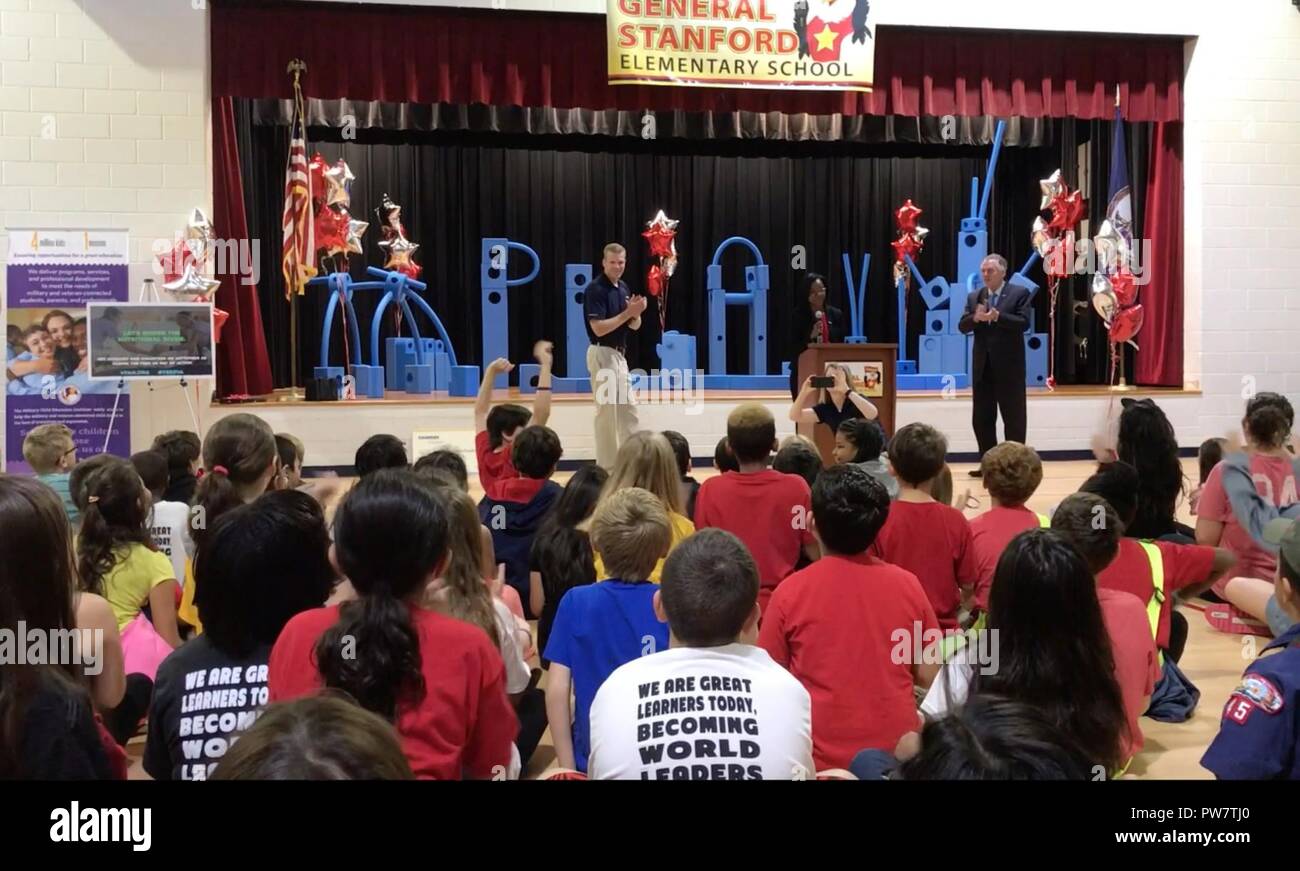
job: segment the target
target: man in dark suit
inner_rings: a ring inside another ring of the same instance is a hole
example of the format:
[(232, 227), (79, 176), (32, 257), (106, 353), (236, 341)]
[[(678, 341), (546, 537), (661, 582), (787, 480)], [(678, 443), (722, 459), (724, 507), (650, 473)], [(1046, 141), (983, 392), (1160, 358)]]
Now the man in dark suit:
[[(1026, 435), (1026, 371), (1024, 333), (1028, 325), (1031, 296), (1025, 288), (1006, 284), (1007, 262), (1001, 255), (991, 254), (982, 261), (980, 270), (984, 286), (969, 293), (959, 327), (961, 333), (974, 334), (971, 378), (974, 397), (972, 423), (981, 456), (998, 443), (996, 427), (999, 408), (1002, 416), (1006, 440), (1024, 443)], [(980, 474), (977, 468), (970, 473), (975, 478)]]

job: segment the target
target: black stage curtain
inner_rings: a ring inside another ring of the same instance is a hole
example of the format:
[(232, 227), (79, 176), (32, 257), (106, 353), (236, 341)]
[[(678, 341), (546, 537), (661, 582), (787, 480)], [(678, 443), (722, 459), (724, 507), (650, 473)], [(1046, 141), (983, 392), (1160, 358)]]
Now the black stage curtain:
[[(707, 366), (707, 268), (720, 241), (736, 234), (753, 240), (771, 268), (768, 373), (777, 373), (790, 354), (789, 329), (805, 269), (827, 275), (832, 304), (848, 312), (842, 254), (848, 252), (855, 273), (865, 252), (872, 253), (865, 320), (869, 340), (890, 342), (896, 339), (896, 298), (892, 283), (893, 211), (908, 197), (925, 210), (920, 223), (932, 229), (918, 264), (925, 276), (955, 276), (957, 225), (968, 212), (970, 179), (986, 170), (988, 147), (936, 144), (664, 139), (651, 142), (628, 137), (539, 135), (435, 130), (394, 132), (358, 126), (355, 139), (342, 140), (340, 128), (309, 128), (309, 150), (319, 149), (329, 160), (345, 158), (357, 177), (351, 191), (353, 217), (373, 222), (364, 239), (365, 253), (352, 257), (351, 272), (360, 280), (366, 264), (383, 264), (373, 209), (385, 192), (403, 207), (403, 220), (429, 288), (426, 298), (444, 322), (462, 362), (481, 364), (479, 264), (480, 238), (502, 236), (531, 246), (541, 257), (541, 272), (532, 283), (510, 289), (510, 358), (527, 361), (533, 341), (544, 336), (556, 342), (557, 373), (564, 374), (564, 273), (568, 263), (598, 263), (606, 241), (621, 241), (630, 252), (626, 279), (635, 292), (644, 288), (646, 246), (638, 234), (659, 208), (681, 221), (677, 241), (679, 266), (669, 288), (668, 328), (697, 335), (698, 366)], [(989, 210), (991, 250), (1005, 255), (1014, 270), (1027, 259), (1039, 197), (1037, 181), (1062, 166), (1073, 188), (1077, 146), (1085, 143), (1093, 156), (1090, 210), (1095, 224), (1104, 208), (1110, 122), (1040, 119), (1039, 147), (1003, 147)], [(275, 384), (290, 385), (289, 307), (284, 300), (278, 253), (288, 127), (256, 123), (252, 101), (235, 101), (250, 236), (263, 239), (260, 296)], [(1097, 317), (1063, 302), (1073, 294), (1085, 301), (1086, 278), (1063, 282), (1058, 337), (1086, 336), (1086, 358), (1073, 341), (1057, 341), (1057, 377), (1059, 383), (1098, 383), (1104, 380), (1105, 343)], [(300, 300), (299, 372), (317, 365), (326, 294), (316, 289)], [(728, 316), (728, 370), (747, 371), (746, 316), (733, 308)], [(648, 316), (629, 357), (633, 367), (656, 368), (657, 318)], [(749, 253), (733, 246), (723, 257), (726, 289), (741, 290)], [(907, 356), (914, 359), (925, 308), (915, 290), (910, 296)], [(365, 343), (376, 300), (359, 293), (356, 302)], [(1145, 155), (1144, 126), (1130, 123), (1130, 153)], [(343, 332), (335, 326), (331, 361), (344, 360)], [(1035, 299), (1039, 329), (1046, 333), (1047, 293)], [(530, 265), (514, 253), (509, 274), (522, 275)], [(1135, 191), (1144, 190), (1145, 177), (1131, 174)], [(390, 318), (382, 335), (392, 335), (397, 323)], [(1029, 274), (1042, 285), (1041, 268)]]

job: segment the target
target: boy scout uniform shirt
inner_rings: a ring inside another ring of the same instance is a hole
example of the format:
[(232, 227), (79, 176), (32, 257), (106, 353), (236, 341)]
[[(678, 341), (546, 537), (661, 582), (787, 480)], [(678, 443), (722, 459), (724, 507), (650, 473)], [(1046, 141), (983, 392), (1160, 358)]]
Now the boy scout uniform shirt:
[(1297, 753), (1297, 741), (1300, 736), (1300, 719), (1296, 716), (1300, 703), (1300, 623), (1267, 645), (1262, 655), (1247, 669), (1239, 685), (1229, 698), (1223, 711), (1220, 731), (1200, 762), (1220, 779), (1300, 779), (1300, 758)]

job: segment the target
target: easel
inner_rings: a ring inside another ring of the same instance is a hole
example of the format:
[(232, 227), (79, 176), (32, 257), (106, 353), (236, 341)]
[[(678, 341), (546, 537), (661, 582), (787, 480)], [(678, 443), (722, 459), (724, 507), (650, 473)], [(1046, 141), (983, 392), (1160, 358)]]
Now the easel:
[[(125, 378), (119, 378), (116, 389), (113, 407), (106, 431), (104, 443), (100, 453), (107, 453), (120, 403), (121, 396), (126, 388), (126, 382)], [(158, 292), (155, 282), (152, 278), (145, 278), (140, 291), (138, 303), (150, 302), (164, 303)], [(178, 384), (187, 404), (195, 432), (199, 432), (199, 423), (195, 407), (188, 394), (188, 383), (186, 377), (180, 376)], [(151, 392), (154, 388), (151, 379), (145, 382)]]

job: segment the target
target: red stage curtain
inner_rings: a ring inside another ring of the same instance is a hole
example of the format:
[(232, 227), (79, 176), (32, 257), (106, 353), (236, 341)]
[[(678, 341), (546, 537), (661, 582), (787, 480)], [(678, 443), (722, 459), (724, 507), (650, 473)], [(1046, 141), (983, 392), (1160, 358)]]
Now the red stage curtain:
[(291, 98), (286, 63), (296, 56), (308, 64), (303, 88), (309, 97), (421, 103), (483, 104), (565, 108), (783, 112), (789, 114), (877, 114), (1110, 118), (1118, 82), (1127, 121), (1180, 121), (1184, 56), (1182, 39), (886, 27), (876, 28), (876, 90), (870, 94), (625, 86), (608, 86), (605, 21), (603, 16), (413, 7), (214, 0), (211, 23), (213, 96)]
[(1136, 384), (1181, 387), (1184, 382), (1183, 216), (1182, 123), (1155, 124), (1150, 162), (1149, 179), (1145, 195), (1145, 233), (1150, 244), (1143, 251), (1143, 267), (1150, 276), (1149, 282), (1140, 289), (1139, 299), (1144, 309), (1144, 326), (1135, 339), (1140, 349), (1135, 355), (1134, 380)]
[[(215, 298), (215, 305), (229, 313), (229, 319), (222, 331), (217, 350), (217, 375), (219, 395), (263, 395), (273, 391), (273, 382), (255, 286), (243, 283), (243, 278), (226, 269)], [(248, 234), (232, 101), (230, 97), (221, 97), (213, 101), (213, 150), (214, 186), (213, 230), (217, 239), (247, 241)], [(279, 238), (261, 240), (261, 244), (281, 245)]]

